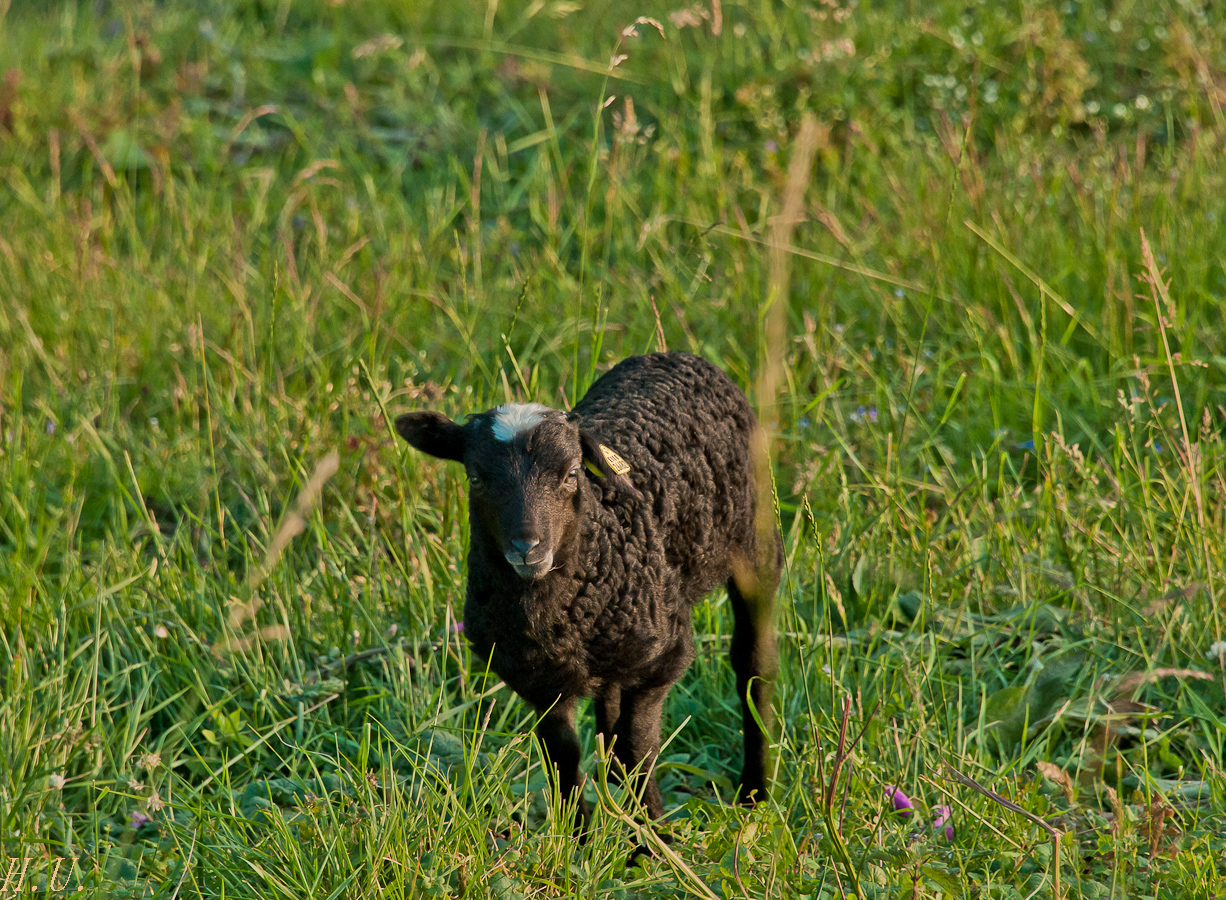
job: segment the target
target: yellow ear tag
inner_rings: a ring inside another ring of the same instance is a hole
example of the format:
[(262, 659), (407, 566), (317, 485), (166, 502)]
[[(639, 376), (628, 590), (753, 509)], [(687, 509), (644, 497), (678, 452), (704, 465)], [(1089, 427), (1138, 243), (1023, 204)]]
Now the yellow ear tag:
[(601, 443), (600, 449), (605, 458), (606, 462), (616, 475), (621, 476), (630, 471), (630, 466), (614, 451)]

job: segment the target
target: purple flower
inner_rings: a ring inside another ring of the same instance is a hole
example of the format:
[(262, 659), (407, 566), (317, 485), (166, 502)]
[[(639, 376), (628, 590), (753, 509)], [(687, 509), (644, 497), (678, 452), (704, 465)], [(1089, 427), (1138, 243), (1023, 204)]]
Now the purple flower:
[(952, 809), (948, 806), (940, 806), (935, 809), (936, 814), (932, 826), (935, 831), (943, 831), (945, 837), (947, 841), (953, 841), (955, 832), (952, 822)]
[(450, 629), (452, 633), (459, 634), (464, 634), (464, 621), (456, 621), (451, 624)]
[(139, 811), (132, 811), (129, 816), (129, 820), (130, 824), (133, 829), (138, 829), (143, 825), (150, 821), (149, 816)]
[(905, 818), (910, 816), (913, 811), (913, 806), (909, 797), (899, 788), (893, 785), (887, 785), (885, 789), (886, 798), (892, 802), (895, 812), (900, 816)]

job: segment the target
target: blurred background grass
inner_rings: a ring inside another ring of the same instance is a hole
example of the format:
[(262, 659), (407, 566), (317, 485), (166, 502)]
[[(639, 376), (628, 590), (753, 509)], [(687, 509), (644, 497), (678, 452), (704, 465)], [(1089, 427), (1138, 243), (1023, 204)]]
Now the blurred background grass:
[[(1211, 3), (718, 2), (686, 6), (563, 1), (13, 3), (0, 24), (0, 592), (0, 850), (39, 877), (112, 895), (646, 895), (1033, 894), (1061, 871), (1065, 896), (1208, 896), (1223, 890), (1223, 481), (1226, 24)], [(396, 446), (386, 416), (425, 405), (456, 415), (515, 398), (567, 406), (614, 360), (667, 346), (707, 355), (748, 389), (769, 360), (782, 365), (773, 454), (788, 566), (783, 588), (777, 802), (750, 815), (726, 806), (739, 738), (720, 598), (695, 614), (703, 654), (669, 700), (663, 783), (679, 854), (625, 869), (634, 830), (610, 826), (580, 852), (548, 803), (527, 709), (470, 665), (455, 623), (461, 608), (465, 505), (460, 474)], [(802, 116), (815, 115), (814, 161), (787, 248), (788, 295), (770, 299), (770, 252)], [(1068, 833), (1057, 866), (1042, 828), (947, 779), (947, 761)], [(835, 788), (828, 784), (846, 699), (852, 737), (865, 729)], [(907, 820), (883, 808), (886, 784), (902, 785), (917, 807)], [(927, 827), (939, 806), (953, 805), (955, 839)], [(762, 323), (783, 304), (782, 342)], [(834, 831), (820, 811), (836, 796)]]

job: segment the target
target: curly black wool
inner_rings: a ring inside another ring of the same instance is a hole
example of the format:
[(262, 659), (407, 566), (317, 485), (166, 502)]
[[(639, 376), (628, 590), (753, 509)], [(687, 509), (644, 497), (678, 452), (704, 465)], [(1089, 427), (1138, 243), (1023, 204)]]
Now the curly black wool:
[[(397, 420), (398, 433), (424, 452), (464, 462), (470, 477), (470, 546), (464, 626), (474, 654), (542, 714), (538, 729), (567, 794), (579, 786), (579, 741), (574, 728), (575, 700), (594, 696), (598, 730), (626, 770), (649, 771), (659, 750), (661, 709), (666, 695), (694, 658), (691, 607), (715, 586), (726, 583), (736, 619), (731, 655), (743, 708), (746, 757), (738, 796), (745, 801), (764, 798), (766, 739), (748, 703), (767, 719), (775, 648), (769, 613), (778, 580), (781, 552), (778, 532), (771, 531), (771, 546), (759, 555), (752, 441), (758, 425), (746, 397), (724, 372), (701, 358), (685, 353), (660, 353), (626, 359), (597, 380), (570, 414), (535, 406), (503, 406), (457, 424), (436, 413), (412, 413)], [(664, 812), (654, 777), (643, 794), (651, 816)]]

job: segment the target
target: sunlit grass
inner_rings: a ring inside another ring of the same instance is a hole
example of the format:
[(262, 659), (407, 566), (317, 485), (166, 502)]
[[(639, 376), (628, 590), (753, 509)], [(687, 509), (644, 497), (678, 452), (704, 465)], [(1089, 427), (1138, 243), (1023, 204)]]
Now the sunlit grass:
[[(100, 896), (789, 896), (1052, 896), (1079, 897), (1214, 896), (1225, 889), (1223, 629), (1226, 223), (1219, 60), (1226, 36), (1212, 7), (816, 5), (810, 8), (731, 3), (658, 11), (627, 5), (287, 3), (63, 5), (52, 14), (15, 1), (2, 29), (0, 99), (0, 759), (0, 852), (29, 889), (79, 885)], [(514, 398), (568, 406), (614, 360), (666, 347), (705, 354), (751, 392), (774, 395), (772, 450), (784, 547), (775, 796), (752, 813), (730, 805), (740, 740), (722, 597), (694, 610), (700, 656), (668, 700), (661, 777), (672, 843), (626, 867), (644, 840), (634, 799), (604, 781), (589, 723), (584, 731), (598, 828), (582, 848), (549, 793), (529, 709), (470, 660), (461, 632), (466, 510), (460, 475), (393, 442), (387, 417), (427, 405), (457, 416)], [(788, 180), (805, 111), (813, 113), (811, 169)], [(957, 780), (952, 767), (1060, 832), (1058, 865), (1045, 827)], [(915, 812), (897, 816), (886, 787), (902, 787)], [(952, 810), (953, 840), (931, 826), (942, 806)]]

